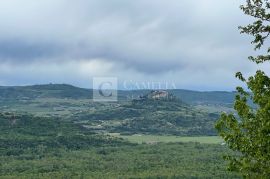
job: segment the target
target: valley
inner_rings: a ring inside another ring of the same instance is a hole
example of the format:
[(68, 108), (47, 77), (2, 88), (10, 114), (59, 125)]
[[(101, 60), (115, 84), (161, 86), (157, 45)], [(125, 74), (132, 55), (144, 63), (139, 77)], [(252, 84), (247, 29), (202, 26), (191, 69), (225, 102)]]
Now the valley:
[[(21, 87), (0, 87), (0, 174), (0, 178), (58, 178), (197, 178), (240, 178), (237, 174), (226, 172), (226, 163), (222, 159), (223, 155), (230, 152), (223, 143), (222, 139), (218, 137), (214, 127), (215, 122), (219, 117), (219, 111), (227, 110), (232, 111), (233, 93), (227, 93), (205, 92), (206, 96), (201, 92), (194, 92), (182, 90), (167, 91), (171, 97), (162, 99), (150, 90), (142, 91), (119, 91), (119, 100), (115, 102), (93, 102), (91, 90), (78, 88), (68, 85), (51, 85), (44, 85)], [(132, 99), (127, 97), (131, 95), (137, 97)]]

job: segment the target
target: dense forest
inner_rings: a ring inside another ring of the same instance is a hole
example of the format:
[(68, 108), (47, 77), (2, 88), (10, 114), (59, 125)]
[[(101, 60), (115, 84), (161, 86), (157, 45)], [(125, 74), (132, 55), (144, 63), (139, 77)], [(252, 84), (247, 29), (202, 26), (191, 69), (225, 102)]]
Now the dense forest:
[(0, 134), (0, 178), (6, 179), (11, 178), (98, 178), (197, 178), (238, 178), (239, 176), (235, 174), (229, 174), (225, 168), (225, 162), (221, 160), (223, 154), (227, 151), (226, 147), (216, 144), (184, 143), (174, 143), (138, 144), (130, 143), (122, 139), (96, 134), (71, 122), (52, 118), (37, 117), (27, 114), (1, 113), (0, 116), (1, 127)]

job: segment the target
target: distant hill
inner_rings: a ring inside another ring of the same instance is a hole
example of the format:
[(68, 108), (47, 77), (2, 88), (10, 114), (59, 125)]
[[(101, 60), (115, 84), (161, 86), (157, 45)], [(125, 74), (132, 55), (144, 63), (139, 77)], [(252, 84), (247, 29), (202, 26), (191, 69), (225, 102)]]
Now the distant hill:
[[(5, 100), (13, 100), (25, 98), (33, 99), (38, 98), (60, 98), (83, 99), (92, 99), (92, 95), (93, 91), (92, 89), (87, 89), (75, 87), (71, 85), (63, 84), (48, 84), (46, 85), (20, 86), (4, 87), (5, 86), (0, 87), (0, 99)], [(177, 89), (175, 90), (167, 90), (183, 101), (189, 104), (233, 104), (235, 92), (216, 91), (210, 92), (203, 92), (187, 90)], [(134, 90), (128, 91), (118, 90), (118, 96), (119, 100), (131, 100), (138, 97), (138, 96), (146, 94), (152, 91), (150, 90)]]
[(24, 86), (1, 87), (0, 88), (0, 98), (5, 99), (11, 100), (18, 99), (26, 99), (45, 98), (71, 98), (75, 99), (79, 98), (80, 99), (85, 98), (89, 99), (92, 98), (92, 90), (75, 87), (71, 85), (63, 84), (50, 84), (46, 85), (42, 85)]
[(209, 103), (210, 104), (233, 104), (235, 98), (236, 92), (217, 91), (203, 92), (187, 90), (170, 90), (170, 92), (171, 92), (178, 97), (179, 97), (184, 101), (193, 104)]

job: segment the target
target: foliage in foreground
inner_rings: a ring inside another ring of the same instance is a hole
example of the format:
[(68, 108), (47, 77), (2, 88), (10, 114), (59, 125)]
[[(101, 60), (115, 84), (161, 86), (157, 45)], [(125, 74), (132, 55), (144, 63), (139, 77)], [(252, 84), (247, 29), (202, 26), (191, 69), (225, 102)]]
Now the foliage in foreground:
[[(220, 134), (224, 139), (230, 148), (238, 152), (238, 155), (228, 156), (227, 158), (230, 162), (229, 169), (231, 170), (240, 172), (244, 177), (253, 178), (269, 178), (270, 174), (270, 78), (262, 71), (258, 70), (255, 76), (252, 76), (247, 80), (243, 77), (241, 73), (237, 73), (237, 77), (241, 80), (247, 83), (248, 88), (250, 89), (251, 93), (245, 92), (243, 88), (239, 87), (237, 89), (240, 94), (236, 96), (235, 109), (238, 113), (238, 116), (223, 114), (216, 126)], [(245, 27), (240, 27), (242, 33), (248, 34), (254, 37), (253, 44), (255, 44), (255, 50), (260, 49), (264, 44), (270, 33), (270, 24), (269, 26), (270, 18), (270, 2), (267, 0), (247, 0), (246, 5), (240, 6), (244, 13), (256, 19), (254, 23), (250, 24)], [(249, 57), (249, 59), (257, 63), (263, 63), (270, 60), (270, 48), (268, 48), (266, 55), (260, 55), (256, 57)], [(251, 99), (256, 106), (257, 104), (256, 110), (247, 104), (248, 99)]]

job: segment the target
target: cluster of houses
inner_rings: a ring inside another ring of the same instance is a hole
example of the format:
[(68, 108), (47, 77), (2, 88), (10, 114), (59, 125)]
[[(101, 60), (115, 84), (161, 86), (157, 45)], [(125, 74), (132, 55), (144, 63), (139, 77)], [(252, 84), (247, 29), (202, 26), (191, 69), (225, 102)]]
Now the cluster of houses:
[(171, 94), (167, 91), (163, 90), (154, 90), (156, 91), (151, 91), (151, 92), (145, 95), (140, 96), (139, 99), (140, 100), (152, 99), (153, 100), (171, 100), (175, 99), (175, 96)]

